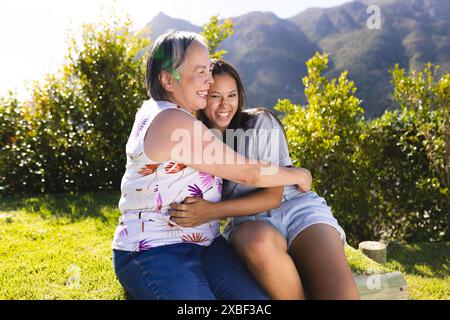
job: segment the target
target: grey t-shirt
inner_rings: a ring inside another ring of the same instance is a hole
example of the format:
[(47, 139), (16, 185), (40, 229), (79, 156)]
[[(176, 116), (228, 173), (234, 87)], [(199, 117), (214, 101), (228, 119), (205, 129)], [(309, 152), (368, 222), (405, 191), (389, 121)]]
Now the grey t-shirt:
[[(284, 134), (283, 129), (273, 115), (267, 112), (262, 112), (255, 115), (248, 121), (247, 125), (249, 129), (245, 131), (245, 136), (239, 136), (237, 143), (237, 152), (249, 158), (268, 161), (281, 166), (292, 166), (292, 161), (290, 157), (286, 138)], [(222, 200), (235, 199), (257, 191), (260, 188), (241, 184), (230, 181), (224, 180), (222, 195)], [(284, 193), (292, 192), (296, 186), (284, 186)]]

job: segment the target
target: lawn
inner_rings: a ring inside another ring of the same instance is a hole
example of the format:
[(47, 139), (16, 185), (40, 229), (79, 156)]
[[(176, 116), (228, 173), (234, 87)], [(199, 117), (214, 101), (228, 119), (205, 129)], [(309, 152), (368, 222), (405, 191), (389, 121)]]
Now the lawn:
[[(119, 192), (49, 195), (31, 197), (0, 198), (0, 299), (126, 299), (125, 294), (115, 277), (112, 267), (111, 256), (111, 241), (119, 214), (117, 207)], [(384, 271), (401, 271), (407, 282), (411, 299), (449, 299), (450, 291), (450, 274), (448, 269), (450, 250), (450, 243), (424, 243), (415, 244), (388, 246), (388, 264), (384, 267), (377, 265), (352, 248), (346, 248), (349, 265), (355, 273), (362, 273)]]

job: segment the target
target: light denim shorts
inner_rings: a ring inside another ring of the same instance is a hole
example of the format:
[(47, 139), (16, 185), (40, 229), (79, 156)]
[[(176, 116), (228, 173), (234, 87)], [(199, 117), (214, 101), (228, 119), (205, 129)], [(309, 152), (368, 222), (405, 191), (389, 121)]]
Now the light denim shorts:
[(287, 193), (283, 194), (282, 205), (278, 208), (270, 210), (266, 212), (255, 215), (249, 216), (236, 217), (231, 219), (224, 229), (223, 236), (230, 241), (234, 231), (243, 223), (251, 221), (265, 221), (271, 225), (283, 235), (287, 242), (289, 248), (293, 240), (304, 230), (310, 226), (316, 224), (327, 224), (335, 228), (339, 234), (343, 244), (345, 247), (346, 239), (345, 232), (338, 224), (324, 198), (320, 197), (314, 192), (302, 193), (296, 190), (289, 190)]

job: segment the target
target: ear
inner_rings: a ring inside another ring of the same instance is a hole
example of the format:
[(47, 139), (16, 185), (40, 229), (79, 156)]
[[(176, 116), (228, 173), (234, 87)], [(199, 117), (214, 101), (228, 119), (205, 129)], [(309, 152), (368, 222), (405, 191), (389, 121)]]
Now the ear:
[(163, 70), (159, 73), (158, 77), (161, 84), (164, 89), (168, 92), (173, 92), (174, 90), (174, 79), (171, 74), (164, 70)]

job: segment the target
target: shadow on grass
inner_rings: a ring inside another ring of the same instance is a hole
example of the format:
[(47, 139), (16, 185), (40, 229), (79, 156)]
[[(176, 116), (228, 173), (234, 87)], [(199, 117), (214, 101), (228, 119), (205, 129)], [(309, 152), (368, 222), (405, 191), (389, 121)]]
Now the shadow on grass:
[(38, 214), (44, 219), (49, 217), (58, 218), (63, 217), (68, 218), (73, 222), (82, 220), (90, 217), (102, 220), (104, 223), (113, 219), (117, 219), (119, 212), (117, 207), (120, 196), (119, 191), (102, 191), (104, 192), (81, 193), (71, 193), (29, 196), (0, 197), (0, 211), (13, 211), (20, 210), (25, 212)]
[(431, 277), (430, 272), (432, 273), (432, 277), (438, 277), (442, 278), (450, 276), (449, 268), (450, 254), (450, 242), (440, 242), (438, 243), (424, 243), (401, 245), (397, 244), (388, 246), (388, 263), (393, 262), (397, 262), (401, 264), (405, 270), (406, 273), (418, 275), (426, 277)]

